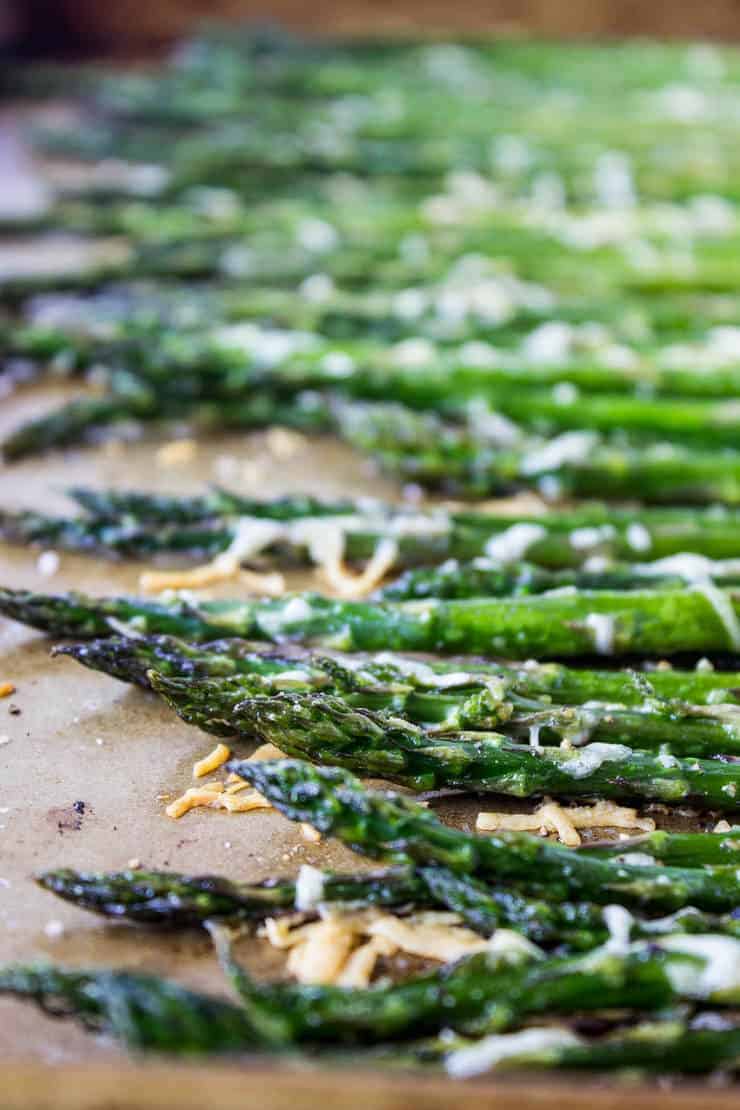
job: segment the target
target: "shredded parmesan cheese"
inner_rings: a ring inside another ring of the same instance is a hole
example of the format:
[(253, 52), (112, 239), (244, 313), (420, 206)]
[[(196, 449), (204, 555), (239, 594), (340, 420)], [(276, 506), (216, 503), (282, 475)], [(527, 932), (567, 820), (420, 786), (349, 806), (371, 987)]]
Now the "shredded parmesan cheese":
[(544, 830), (549, 833), (556, 833), (561, 841), (569, 846), (576, 847), (582, 844), (578, 829), (599, 827), (629, 829), (651, 832), (656, 828), (653, 819), (638, 817), (636, 809), (619, 806), (610, 801), (600, 801), (592, 805), (563, 807), (558, 803), (547, 800), (531, 814), (517, 814), (493, 812), (479, 812), (476, 822), (476, 829), (487, 832), (500, 830), (523, 831), (533, 831)]
[(369, 984), (378, 955), (391, 955), (398, 951), (444, 962), (452, 961), (472, 952), (490, 950), (492, 943), (463, 926), (457, 913), (430, 912), (401, 917), (375, 909), (344, 913), (333, 911), (319, 904), (323, 893), (323, 873), (315, 872), (321, 877), (320, 890), (312, 868), (302, 868), (297, 884), (296, 908), (305, 908), (309, 913), (319, 907), (323, 920), (299, 925), (296, 918), (269, 919), (260, 932), (274, 947), (290, 951), (288, 970), (302, 982), (333, 983), (345, 986), (363, 986)]
[(225, 792), (218, 796), (218, 802), (213, 804), (213, 808), (222, 808), (231, 813), (251, 812), (256, 810), (273, 808), (270, 802), (256, 790), (249, 790), (236, 795)]
[(193, 778), (199, 778), (216, 770), (226, 762), (231, 757), (231, 749), (223, 743), (219, 743), (207, 756), (197, 761), (193, 767)]
[(335, 985), (347, 988), (363, 988), (369, 986), (379, 956), (393, 956), (397, 950), (396, 946), (386, 938), (377, 936), (354, 950), (349, 956), (335, 981)]
[(285, 754), (281, 750), (271, 743), (266, 743), (261, 745), (249, 756), (247, 761), (268, 761), (281, 759), (285, 759)]
[(423, 915), (415, 915), (409, 918), (402, 918), (389, 914), (382, 914), (367, 925), (367, 933), (372, 937), (381, 936), (395, 944), (403, 952), (444, 962), (451, 962), (474, 952), (487, 950), (488, 941), (467, 928), (458, 925), (425, 920)]
[(172, 441), (161, 446), (156, 453), (155, 458), (157, 467), (170, 468), (185, 465), (194, 459), (198, 451), (198, 446), (196, 441), (192, 439), (182, 439)]
[(173, 819), (178, 819), (194, 808), (204, 807), (215, 809), (224, 809), (230, 812), (247, 812), (258, 809), (272, 809), (271, 803), (255, 790), (249, 790), (236, 795), (228, 793), (224, 790), (223, 784), (218, 783), (189, 789), (180, 797), (176, 799), (167, 806), (165, 811), (167, 816)]
[(171, 589), (201, 589), (221, 582), (237, 576), (249, 592), (269, 596), (281, 596), (285, 591), (285, 578), (278, 571), (264, 574), (242, 569), (238, 562), (224, 559), (222, 555), (212, 562), (195, 568), (170, 571), (155, 571), (143, 572), (138, 580), (141, 588), (144, 592), (153, 593)]
[(287, 968), (301, 984), (328, 984), (335, 983), (356, 943), (356, 932), (350, 923), (344, 921), (342, 917), (330, 917), (316, 923), (308, 928), (303, 941), (291, 948)]
[(624, 907), (618, 904), (611, 904), (604, 907), (603, 913), (604, 921), (609, 931), (609, 937), (604, 947), (605, 951), (617, 955), (625, 955), (629, 950), (631, 934), (634, 919), (631, 913)]

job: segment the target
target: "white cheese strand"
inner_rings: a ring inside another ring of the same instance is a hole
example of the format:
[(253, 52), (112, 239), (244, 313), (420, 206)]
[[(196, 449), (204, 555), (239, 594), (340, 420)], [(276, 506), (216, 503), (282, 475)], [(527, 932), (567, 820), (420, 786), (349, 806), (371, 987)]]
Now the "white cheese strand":
[(634, 919), (632, 914), (624, 907), (618, 904), (611, 904), (604, 907), (603, 913), (604, 921), (609, 931), (609, 938), (604, 947), (604, 951), (617, 955), (623, 955), (629, 951), (631, 934)]
[(578, 779), (586, 778), (599, 769), (605, 762), (625, 760), (631, 756), (632, 750), (624, 745), (595, 742), (577, 750), (576, 754), (556, 748), (548, 758), (556, 759), (562, 771), (572, 777)]
[(532, 452), (522, 463), (520, 468), (522, 475), (527, 476), (542, 474), (549, 471), (554, 471), (569, 463), (585, 462), (598, 440), (596, 433), (581, 431), (574, 431), (562, 434), (549, 441), (540, 449)]
[(323, 871), (305, 863), (300, 869), (296, 882), (295, 891), (295, 910), (302, 912), (312, 912), (320, 905), (324, 897), (325, 876)]
[(561, 1049), (581, 1045), (583, 1041), (567, 1029), (553, 1028), (533, 1028), (510, 1034), (494, 1034), (450, 1054), (445, 1061), (446, 1072), (453, 1078), (464, 1079), (487, 1072), (506, 1062), (531, 1062), (535, 1059), (546, 1063), (550, 1058), (556, 1059)]
[(485, 544), (485, 553), (487, 557), (499, 563), (504, 564), (515, 562), (523, 558), (526, 553), (532, 546), (546, 535), (546, 530), (542, 525), (524, 522), (513, 525), (501, 533), (495, 535)]
[(734, 938), (716, 935), (691, 935), (677, 934), (662, 939), (659, 944), (664, 949), (701, 958), (704, 962), (703, 966), (686, 965), (666, 969), (673, 987), (687, 997), (703, 999), (740, 990), (740, 942)]
[(608, 614), (590, 613), (585, 619), (585, 626), (592, 632), (594, 649), (598, 654), (607, 655), (613, 654), (615, 625), (614, 618)]
[(740, 651), (740, 624), (731, 599), (729, 595), (707, 581), (706, 583), (698, 584), (693, 587), (694, 591), (702, 594), (715, 612), (726, 632), (728, 640), (728, 648), (736, 652)]

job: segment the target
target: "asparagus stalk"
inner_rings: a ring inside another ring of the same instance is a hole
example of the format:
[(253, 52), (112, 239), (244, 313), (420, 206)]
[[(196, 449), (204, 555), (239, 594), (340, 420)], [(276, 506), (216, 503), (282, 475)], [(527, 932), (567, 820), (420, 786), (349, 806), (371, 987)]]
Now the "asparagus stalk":
[(713, 912), (732, 912), (740, 900), (740, 880), (735, 868), (693, 868), (638, 866), (576, 852), (525, 834), (503, 833), (490, 837), (478, 837), (444, 826), (434, 815), (411, 800), (391, 792), (368, 791), (350, 772), (336, 767), (316, 767), (296, 759), (271, 762), (233, 760), (228, 767), (262, 792), (290, 820), (309, 822), (326, 835), (334, 835), (362, 854), (395, 863), (445, 867), (456, 873), (513, 885), (515, 889), (556, 900), (582, 899), (600, 904), (616, 902), (657, 912), (670, 911), (690, 905)]
[(135, 382), (131, 389), (99, 398), (73, 400), (48, 415), (29, 422), (10, 434), (0, 446), (6, 460), (13, 461), (38, 452), (94, 439), (101, 428), (119, 424), (130, 426), (132, 421), (191, 420), (201, 428), (260, 428), (272, 425), (283, 425), (307, 431), (326, 431), (328, 426), (327, 410), (311, 396), (301, 396), (286, 402), (270, 394), (257, 391), (241, 400), (221, 400), (189, 399), (185, 393), (172, 392), (167, 395)]
[(740, 1051), (740, 1029), (728, 1019), (724, 1021), (711, 1014), (711, 1024), (701, 1025), (702, 1015), (692, 1021), (681, 1020), (645, 1021), (626, 1031), (619, 1030), (597, 1039), (585, 1039), (562, 1027), (547, 1027), (511, 1034), (494, 1034), (477, 1041), (457, 1040), (451, 1045), (443, 1040), (419, 1046), (417, 1060), (425, 1062), (442, 1055), (448, 1075), (459, 1079), (509, 1068), (617, 1071), (623, 1070), (632, 1072), (702, 1074), (719, 1069), (737, 1070)]
[[(520, 696), (515, 680), (481, 676), (476, 689), (473, 676), (460, 676), (469, 679), (468, 689), (461, 693), (425, 692), (407, 683), (398, 685), (372, 679), (372, 673), (350, 671), (326, 659), (323, 674), (289, 669), (281, 673), (238, 675), (228, 678), (204, 679), (149, 672), (147, 681), (182, 719), (215, 735), (252, 739), (256, 728), (254, 713), (264, 714), (264, 727), (279, 731), (282, 712), (289, 731), (291, 715), (307, 712), (339, 711), (340, 704), (347, 708), (347, 733), (353, 736), (355, 727), (362, 731), (364, 716), (352, 710), (371, 710), (400, 715), (431, 728), (430, 739), (455, 744), (457, 739), (484, 740), (482, 733), (491, 730), (541, 745), (555, 741), (581, 744), (603, 742), (647, 750), (660, 750), (659, 765), (676, 771), (682, 765), (667, 754), (704, 757), (740, 755), (740, 711), (730, 706), (700, 707), (652, 701), (638, 709), (609, 703), (562, 707)], [(285, 696), (268, 704), (269, 695), (281, 695)], [(559, 758), (550, 748), (542, 754)]]
[[(578, 569), (548, 570), (527, 562), (517, 562), (506, 565), (482, 558), (461, 564), (454, 559), (434, 568), (421, 568), (408, 571), (379, 591), (379, 599), (398, 601), (428, 598), (465, 598), (487, 596), (512, 596), (544, 593), (554, 589), (570, 588), (588, 590), (674, 589), (696, 581), (695, 568), (704, 557), (687, 555), (652, 563), (636, 564), (610, 564), (601, 569)], [(714, 584), (726, 589), (740, 586), (740, 560), (706, 562), (705, 569)]]
[(175, 983), (154, 976), (114, 970), (67, 970), (48, 965), (10, 965), (0, 967), (0, 995), (30, 999), (51, 1016), (75, 1017), (90, 1031), (109, 1033), (131, 1049), (189, 1055), (242, 1051), (258, 1046), (259, 1038), (242, 1007), (188, 990)]
[(241, 1008), (188, 990), (156, 977), (116, 971), (69, 971), (46, 965), (7, 965), (0, 970), (0, 994), (32, 1000), (49, 1013), (77, 1018), (88, 1030), (110, 1032), (129, 1048), (189, 1055), (235, 1051), (257, 1047), (283, 1048), (299, 1043), (367, 1043), (455, 1029), (465, 1033), (505, 1030), (530, 1015), (629, 1007), (640, 1010), (658, 1009), (683, 998), (731, 1003), (737, 999), (738, 986), (732, 981), (723, 989), (709, 988), (711, 961), (736, 941), (709, 936), (693, 938), (673, 938), (628, 953), (550, 960), (528, 966), (509, 967), (488, 953), (479, 953), (450, 966), (395, 986), (360, 990), (280, 984), (256, 984), (233, 959), (221, 937), (219, 943), (225, 968), (241, 996)]
[(429, 487), (479, 496), (530, 486), (554, 496), (599, 497), (612, 500), (639, 496), (645, 503), (740, 503), (740, 454), (732, 449), (717, 452), (670, 445), (614, 446), (593, 432), (568, 432), (552, 441), (529, 442), (524, 449), (509, 448), (505, 450), (459, 426), (439, 419), (434, 413), (418, 413), (397, 404), (355, 403), (335, 407), (341, 434), (357, 448), (372, 455), (386, 470)]
[[(544, 899), (528, 898), (512, 890), (493, 888), (478, 880), (438, 867), (425, 867), (415, 871), (394, 869), (360, 875), (322, 874), (321, 904), (337, 909), (379, 906), (401, 911), (435, 906), (457, 912), (468, 926), (488, 937), (501, 928), (513, 929), (535, 943), (561, 952), (587, 950), (603, 944), (610, 936), (608, 914), (603, 907), (583, 902), (553, 904)], [(214, 921), (255, 924), (269, 917), (300, 908), (296, 881), (276, 878), (255, 884), (236, 883), (217, 876), (196, 877), (168, 872), (132, 871), (105, 873), (86, 873), (64, 868), (43, 873), (36, 880), (45, 889), (86, 910), (108, 917), (170, 928), (186, 928)], [(740, 923), (731, 915), (708, 914), (689, 907), (666, 918), (649, 920), (634, 918), (629, 922), (632, 937), (653, 937), (681, 932), (694, 933), (711, 932), (740, 937)]]
[(600, 855), (619, 856), (636, 851), (643, 853), (649, 858), (672, 865), (692, 867), (740, 862), (740, 829), (736, 826), (725, 832), (673, 832), (665, 830), (658, 830), (650, 834), (622, 841), (619, 845), (596, 843), (587, 847)]
[[(632, 511), (593, 504), (560, 513), (512, 515), (440, 510), (414, 512), (376, 503), (324, 502), (304, 496), (257, 502), (217, 489), (202, 497), (181, 498), (79, 488), (68, 492), (92, 517), (52, 517), (33, 512), (3, 513), (0, 517), (0, 537), (12, 542), (55, 544), (75, 550), (149, 558), (154, 552), (193, 557), (226, 549), (250, 520), (275, 522), (275, 536), (266, 535), (254, 553), (312, 559), (306, 530), (330, 515), (350, 560), (367, 560), (381, 541), (392, 539), (397, 547), (396, 563), (410, 566), (439, 562), (449, 556), (484, 559), (470, 567), (447, 564), (428, 576), (403, 580), (395, 589), (421, 597), (432, 591), (453, 596), (521, 590), (531, 592), (572, 584), (627, 588), (630, 573), (618, 567), (586, 575), (580, 564), (589, 555), (631, 563), (650, 557), (658, 561), (634, 569), (634, 584), (697, 575), (733, 575), (740, 536), (740, 516), (728, 510), (666, 509)], [(562, 572), (552, 576), (516, 565), (520, 551), (532, 564)], [(688, 550), (694, 553), (668, 562), (666, 558)], [(562, 573), (567, 568), (578, 568), (572, 576)]]
[(740, 643), (736, 620), (740, 604), (733, 594), (702, 584), (686, 590), (558, 593), (506, 599), (491, 598), (377, 603), (335, 600), (310, 593), (263, 601), (220, 600), (196, 602), (180, 599), (153, 601), (131, 598), (92, 598), (80, 593), (49, 595), (20, 590), (0, 589), (0, 613), (58, 637), (95, 637), (119, 630), (122, 623), (141, 634), (164, 633), (202, 641), (226, 635), (276, 642), (295, 641), (348, 651), (436, 651), (442, 653), (498, 654), (517, 659), (599, 655), (613, 656), (738, 651)]
[(579, 705), (599, 699), (609, 705), (643, 706), (647, 697), (667, 701), (679, 700), (688, 705), (735, 704), (740, 696), (740, 674), (711, 669), (687, 671), (670, 668), (653, 669), (647, 672), (569, 668), (562, 664), (528, 661), (522, 665), (467, 659), (463, 663), (434, 658), (421, 659), (384, 652), (374, 656), (312, 655), (298, 648), (281, 652), (235, 638), (200, 644), (161, 635), (129, 637), (118, 636), (55, 646), (52, 654), (70, 656), (80, 663), (121, 680), (149, 688), (149, 670), (169, 677), (214, 678), (259, 675), (269, 681), (271, 691), (278, 688), (286, 671), (294, 684), (305, 674), (306, 689), (371, 690), (379, 707), (385, 688), (391, 705), (399, 705), (397, 698), (408, 695), (402, 709), (416, 720), (440, 721), (449, 717), (463, 700), (487, 687), (492, 677), (503, 681), (512, 692), (526, 698), (549, 700), (552, 704)]
[[(296, 881), (288, 879), (272, 879), (256, 883), (235, 882), (219, 876), (192, 876), (178, 873), (140, 870), (106, 873), (87, 873), (64, 868), (45, 872), (36, 878), (39, 885), (67, 901), (103, 916), (174, 928), (200, 926), (213, 919), (234, 923), (257, 923), (269, 917), (300, 909)], [(323, 874), (322, 901), (328, 904), (401, 907), (433, 903), (422, 879), (409, 870), (397, 869), (359, 875)]]
[(684, 801), (703, 808), (736, 809), (740, 772), (735, 765), (716, 760), (666, 758), (619, 745), (593, 743), (580, 750), (525, 747), (496, 732), (460, 732), (438, 736), (397, 716), (352, 708), (341, 699), (326, 694), (298, 695), (284, 693), (271, 697), (255, 696), (240, 704), (238, 711), (240, 732), (274, 744), (287, 754), (323, 765), (339, 765), (363, 775), (380, 777), (420, 791), (454, 788), (524, 797), (546, 794), (555, 797), (597, 796), (619, 800), (649, 799), (673, 803)]
[(740, 996), (735, 977), (712, 989), (704, 985), (712, 981), (712, 949), (729, 959), (737, 959), (737, 940), (706, 936), (688, 938), (675, 935), (648, 946), (638, 943), (622, 955), (603, 950), (585, 956), (537, 961), (509, 968), (489, 953), (478, 953), (439, 970), (387, 989), (346, 990), (329, 987), (304, 987), (287, 984), (257, 984), (231, 956), (223, 937), (216, 937), (223, 965), (257, 1027), (280, 1014), (279, 1022), (272, 1026), (283, 1044), (300, 1042), (367, 1043), (436, 1032), (442, 1028), (475, 1033), (503, 1031), (534, 1015), (629, 1007), (634, 1010), (657, 1010), (685, 998), (731, 1003)]
[(308, 494), (290, 494), (268, 500), (245, 497), (217, 486), (211, 487), (207, 493), (199, 497), (180, 497), (173, 495), (145, 493), (134, 491), (75, 486), (67, 489), (67, 495), (95, 518), (116, 522), (122, 517), (133, 518), (139, 523), (168, 524), (187, 524), (200, 523), (219, 517), (251, 517), (281, 521), (289, 521), (306, 517), (340, 516), (355, 513), (359, 507), (351, 500), (327, 501)]

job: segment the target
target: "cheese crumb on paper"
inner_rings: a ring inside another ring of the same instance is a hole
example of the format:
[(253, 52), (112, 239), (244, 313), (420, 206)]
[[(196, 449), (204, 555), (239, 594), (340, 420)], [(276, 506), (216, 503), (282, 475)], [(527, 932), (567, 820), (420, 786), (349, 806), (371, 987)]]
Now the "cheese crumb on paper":
[(199, 778), (216, 770), (226, 762), (231, 757), (231, 749), (223, 743), (219, 743), (209, 754), (196, 762), (193, 767), (193, 778)]
[[(165, 814), (172, 819), (179, 819), (192, 809), (203, 807), (226, 810), (231, 813), (249, 812), (260, 809), (273, 809), (271, 803), (236, 774), (230, 773), (224, 782), (216, 780), (190, 788), (166, 807)], [(221, 767), (231, 755), (230, 749), (220, 742), (208, 755), (194, 764), (193, 771), (194, 777), (199, 777)], [(284, 753), (272, 744), (263, 744), (250, 756), (248, 761), (280, 759), (285, 758)]]

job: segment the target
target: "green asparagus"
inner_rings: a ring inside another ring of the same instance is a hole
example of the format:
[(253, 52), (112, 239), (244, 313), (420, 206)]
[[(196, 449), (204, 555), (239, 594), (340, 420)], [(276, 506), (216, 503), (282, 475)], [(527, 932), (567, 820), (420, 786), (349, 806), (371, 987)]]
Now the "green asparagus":
[[(740, 711), (730, 706), (700, 707), (651, 701), (639, 708), (603, 703), (562, 707), (520, 696), (514, 682), (480, 676), (479, 688), (459, 693), (423, 692), (407, 684), (395, 685), (371, 680), (373, 675), (349, 670), (327, 659), (323, 675), (297, 670), (268, 675), (255, 673), (227, 678), (205, 679), (148, 673), (147, 681), (185, 721), (215, 735), (252, 739), (256, 731), (275, 729), (277, 737), (282, 716), (285, 729), (300, 728), (304, 712), (315, 713), (317, 726), (324, 711), (331, 714), (346, 711), (346, 738), (367, 727), (367, 710), (376, 711), (378, 728), (384, 727), (379, 713), (395, 715), (388, 725), (391, 734), (399, 716), (425, 726), (431, 747), (449, 742), (455, 751), (458, 740), (504, 742), (506, 736), (527, 741), (546, 758), (562, 758), (548, 744), (565, 741), (570, 746), (605, 742), (659, 753), (655, 766), (678, 773), (681, 763), (670, 755), (706, 757), (740, 755)], [(416, 728), (412, 744), (422, 744), (421, 732)], [(493, 731), (504, 735), (484, 737)]]
[(52, 1016), (77, 1018), (88, 1030), (111, 1034), (131, 1049), (187, 1055), (233, 1052), (257, 1048), (260, 1039), (243, 1009), (230, 1003), (188, 990), (175, 983), (152, 976), (124, 971), (102, 970), (66, 970), (43, 964), (26, 966), (10, 964), (0, 968), (0, 995), (31, 999)]
[[(557, 797), (599, 796), (619, 800), (649, 799), (674, 803), (682, 801), (704, 808), (736, 810), (740, 772), (734, 764), (716, 760), (678, 759), (630, 749), (622, 745), (593, 743), (576, 750), (542, 747), (525, 747), (496, 732), (472, 731), (436, 735), (399, 717), (348, 707), (343, 700), (326, 694), (296, 695), (284, 693), (271, 697), (250, 697), (238, 707), (240, 733), (274, 744), (287, 754), (324, 765), (345, 767), (364, 775), (379, 777), (421, 791), (454, 788), (524, 797), (546, 794)], [(153, 688), (162, 690), (156, 679)]]
[(298, 648), (277, 650), (238, 639), (226, 639), (203, 644), (162, 636), (116, 636), (55, 646), (51, 654), (72, 656), (77, 662), (126, 682), (148, 687), (150, 669), (168, 677), (217, 678), (262, 676), (277, 690), (286, 671), (294, 683), (304, 674), (307, 689), (326, 688), (358, 692), (372, 691), (375, 706), (382, 707), (384, 692), (391, 700), (387, 703), (401, 708), (418, 720), (443, 721), (455, 712), (462, 700), (486, 688), (492, 677), (504, 682), (513, 695), (573, 706), (600, 699), (608, 705), (643, 706), (647, 698), (683, 702), (687, 705), (735, 704), (740, 697), (740, 674), (706, 668), (687, 671), (665, 666), (644, 671), (577, 669), (554, 663), (537, 663), (531, 660), (520, 665), (467, 659), (463, 663), (429, 657), (424, 659), (383, 652), (371, 657), (360, 655), (312, 655)]
[[(437, 906), (458, 913), (468, 926), (487, 937), (502, 927), (515, 930), (537, 944), (561, 952), (587, 950), (605, 943), (609, 937), (609, 911), (602, 906), (579, 902), (550, 903), (545, 899), (528, 898), (510, 889), (496, 889), (479, 880), (439, 867), (424, 867), (416, 871), (393, 869), (354, 876), (323, 872), (321, 878), (321, 904), (337, 909), (378, 906), (400, 911)], [(255, 924), (271, 916), (303, 910), (296, 880), (273, 879), (258, 883), (235, 883), (214, 875), (197, 877), (168, 872), (130, 871), (115, 873), (91, 873), (60, 869), (41, 874), (36, 880), (45, 889), (82, 908), (110, 918), (172, 928), (187, 928), (218, 920), (232, 924)], [(719, 933), (740, 938), (740, 921), (730, 914), (707, 914), (690, 907), (663, 918), (625, 918), (632, 938), (648, 938), (677, 933)]]
[(726, 980), (715, 979), (718, 960), (737, 960), (738, 941), (709, 935), (689, 937), (677, 935), (646, 945), (638, 943), (623, 954), (602, 949), (584, 956), (531, 962), (512, 967), (489, 953), (480, 953), (393, 987), (348, 991), (341, 988), (256, 983), (231, 956), (226, 941), (216, 937), (222, 961), (257, 1029), (269, 1029), (278, 1045), (304, 1042), (365, 1043), (434, 1032), (443, 1028), (478, 1034), (506, 1030), (532, 1015), (629, 1007), (635, 1010), (658, 1010), (682, 999), (702, 999), (725, 1005), (736, 1001), (740, 994), (734, 970)]
[(125, 625), (138, 634), (165, 633), (200, 641), (232, 635), (275, 642), (295, 641), (348, 651), (436, 651), (442, 653), (496, 654), (516, 659), (601, 655), (606, 656), (720, 652), (740, 650), (739, 603), (733, 593), (704, 584), (684, 590), (555, 593), (528, 597), (371, 603), (335, 600), (309, 593), (262, 601), (190, 601), (179, 598), (155, 601), (130, 598), (92, 598), (80, 593), (46, 595), (22, 590), (0, 589), (0, 613), (55, 636), (80, 638), (104, 635)]
[(233, 760), (228, 767), (253, 785), (290, 819), (310, 823), (324, 834), (336, 836), (360, 853), (394, 863), (446, 867), (455, 872), (513, 886), (519, 890), (554, 900), (584, 899), (601, 904), (616, 902), (661, 912), (692, 905), (713, 912), (732, 912), (740, 901), (740, 879), (735, 867), (693, 868), (642, 866), (614, 862), (571, 850), (525, 834), (503, 833), (490, 837), (477, 837), (442, 825), (435, 816), (411, 800), (390, 792), (368, 792), (352, 774), (337, 767), (315, 767), (295, 759), (270, 762)]

